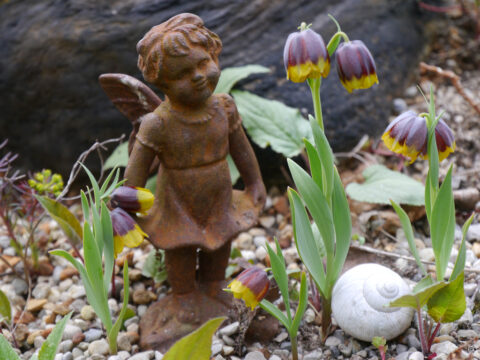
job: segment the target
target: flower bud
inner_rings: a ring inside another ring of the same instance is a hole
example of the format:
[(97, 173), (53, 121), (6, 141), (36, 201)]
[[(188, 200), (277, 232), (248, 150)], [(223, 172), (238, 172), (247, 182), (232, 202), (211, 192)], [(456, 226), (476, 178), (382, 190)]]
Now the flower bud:
[[(382, 136), (382, 139), (387, 147), (392, 151), (406, 156), (411, 159), (411, 163), (415, 161), (419, 156), (424, 159), (428, 159), (427, 149), (428, 139), (428, 131), (425, 118), (418, 116), (414, 111), (407, 111), (400, 115), (390, 123)], [(440, 161), (444, 160), (448, 155), (454, 151), (456, 145), (452, 131), (443, 120), (440, 119), (435, 129), (436, 142)]]
[(293, 33), (288, 36), (284, 50), (284, 63), (288, 79), (294, 82), (303, 82), (308, 78), (314, 78), (327, 77), (330, 70), (330, 60), (328, 52), (322, 37), (317, 33), (310, 29)]
[(154, 196), (148, 189), (137, 187), (121, 186), (113, 191), (110, 201), (113, 207), (119, 207), (128, 212), (136, 212), (144, 214), (150, 209), (154, 201)]
[(365, 89), (370, 87), (374, 84), (378, 82), (375, 63), (370, 52), (363, 42), (359, 40), (355, 40), (353, 41), (343, 42), (338, 46), (336, 53), (337, 71), (341, 82), (350, 94), (355, 89)]
[(148, 235), (142, 231), (140, 227), (128, 213), (122, 209), (117, 207), (110, 212), (110, 215), (112, 223), (114, 239), (114, 253), (115, 259), (125, 246), (131, 248), (139, 246)]
[(247, 306), (248, 306), (253, 310), (263, 298), (264, 298), (268, 291), (270, 282), (265, 271), (257, 267), (250, 267), (242, 272), (239, 276), (228, 285), (235, 298), (244, 300)]

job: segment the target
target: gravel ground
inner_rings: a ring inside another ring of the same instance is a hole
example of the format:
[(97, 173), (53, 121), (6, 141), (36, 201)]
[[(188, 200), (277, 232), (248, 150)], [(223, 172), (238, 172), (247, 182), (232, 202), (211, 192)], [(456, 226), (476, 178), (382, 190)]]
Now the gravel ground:
[[(147, 306), (167, 293), (168, 285), (157, 284), (142, 275), (142, 269), (148, 254), (153, 248), (145, 242), (140, 248), (130, 250), (127, 256), (130, 267), (131, 292), (130, 307), (137, 315), (125, 322), (126, 329), (118, 335), (119, 354), (108, 356), (108, 344), (100, 322), (92, 308), (87, 303), (85, 293), (77, 272), (64, 260), (55, 256), (41, 258), (41, 262), (45, 265), (45, 275), (37, 277), (33, 285), (31, 298), (26, 304), (27, 284), (22, 279), (9, 275), (0, 278), (0, 287), (10, 299), (18, 316), (23, 308), (27, 309), (16, 329), (16, 337), (21, 345), (21, 358), (28, 359), (38, 350), (56, 322), (73, 309), (73, 315), (65, 330), (56, 360), (107, 359), (111, 360), (124, 359), (141, 360), (162, 359), (162, 353), (151, 351), (141, 352), (138, 345), (139, 318), (145, 313)], [(477, 125), (480, 117), (448, 81), (432, 77), (421, 77), (416, 79), (424, 91), (428, 90), (430, 81), (434, 82), (438, 108), (445, 111), (443, 118), (454, 129), (458, 150), (442, 163), (441, 174), (445, 174), (450, 163), (454, 164), (454, 190), (478, 189), (480, 180), (478, 173), (480, 169), (480, 129)], [(389, 266), (411, 283), (421, 279), (415, 264), (401, 256), (409, 256), (408, 246), (398, 222), (388, 207), (351, 202), (355, 231), (366, 238), (365, 245), (375, 253), (357, 250), (364, 255), (347, 259), (347, 268), (362, 261), (361, 257)], [(465, 291), (467, 298), (467, 310), (460, 320), (442, 326), (432, 350), (437, 353), (436, 359), (480, 359), (480, 313), (476, 313), (480, 303), (479, 283), (480, 279), (480, 224), (477, 217), (468, 232)], [(233, 243), (245, 259), (260, 266), (268, 266), (268, 259), (264, 245), (276, 236), (279, 240), (289, 269), (303, 268), (292, 240), (292, 230), (287, 199), (284, 192), (277, 189), (270, 189), (266, 207), (259, 226), (239, 235)], [(299, 350), (304, 360), (335, 359), (377, 359), (381, 356), (371, 344), (355, 340), (337, 327), (323, 346), (319, 340), (320, 328), (319, 316), (310, 307), (306, 313), (299, 331)], [(285, 330), (282, 326), (268, 343), (248, 342), (244, 340), (244, 322), (235, 322), (217, 331), (212, 344), (212, 358), (216, 360), (289, 360), (291, 345)], [(443, 47), (434, 46), (427, 62), (454, 71), (460, 75), (465, 92), (478, 102), (480, 98), (480, 71), (478, 67), (478, 56), (470, 42), (456, 44), (453, 28), (462, 31), (453, 25), (440, 31), (439, 40), (449, 39)], [(387, 357), (403, 360), (423, 359), (416, 325), (412, 322), (411, 327), (402, 335), (388, 343)], [(47, 240), (42, 252), (59, 248), (71, 250), (56, 222), (46, 219), (39, 228), (37, 237)], [(393, 114), (409, 109), (421, 112), (426, 110), (423, 100), (413, 83), (405, 92), (404, 97), (392, 101)], [(433, 250), (421, 216), (415, 224), (415, 236), (422, 260), (431, 261)], [(460, 228), (468, 213), (480, 210), (480, 195), (470, 196), (468, 204), (458, 211), (455, 249), (458, 249), (461, 233)], [(343, 181), (347, 182), (358, 178), (362, 168), (354, 160), (345, 162), (341, 169)], [(4, 256), (15, 256), (5, 229), (0, 226), (0, 253)], [(425, 163), (420, 161), (403, 170), (416, 178), (425, 178)], [(369, 156), (379, 163), (396, 164), (399, 160), (374, 154)], [(109, 305), (114, 317), (119, 314), (120, 306), (116, 299), (109, 299)], [(459, 46), (468, 49), (473, 48), (470, 57), (457, 50)], [(298, 287), (296, 280), (291, 280), (291, 287)], [(4, 336), (11, 338), (10, 333), (4, 329)], [(386, 251), (391, 255), (382, 255), (377, 251)], [(6, 271), (0, 262), (0, 273)], [(16, 266), (21, 274), (21, 261)], [(117, 264), (124, 264), (121, 256)], [(75, 205), (72, 210), (79, 212)]]

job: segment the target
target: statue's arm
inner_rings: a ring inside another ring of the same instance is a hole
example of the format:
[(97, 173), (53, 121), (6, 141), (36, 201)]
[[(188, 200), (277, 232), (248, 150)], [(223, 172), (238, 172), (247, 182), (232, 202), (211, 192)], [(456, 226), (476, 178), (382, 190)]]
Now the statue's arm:
[(133, 146), (125, 172), (126, 185), (144, 187), (150, 173), (150, 169), (156, 155), (160, 154), (162, 132), (163, 126), (161, 119), (156, 113), (152, 112), (142, 117), (141, 124)]
[(229, 151), (240, 174), (245, 184), (245, 191), (250, 194), (255, 205), (263, 207), (266, 197), (266, 192), (264, 184), (262, 180), (261, 174), (258, 163), (253, 150), (243, 129), (240, 118), (232, 99), (232, 103), (235, 108), (231, 115), (233, 118), (230, 123), (235, 125), (230, 127), (229, 142)]
[(156, 155), (154, 151), (140, 143), (138, 140), (136, 140), (131, 153), (129, 159), (125, 172), (126, 185), (131, 186), (144, 187), (148, 178), (149, 174), (150, 167)]

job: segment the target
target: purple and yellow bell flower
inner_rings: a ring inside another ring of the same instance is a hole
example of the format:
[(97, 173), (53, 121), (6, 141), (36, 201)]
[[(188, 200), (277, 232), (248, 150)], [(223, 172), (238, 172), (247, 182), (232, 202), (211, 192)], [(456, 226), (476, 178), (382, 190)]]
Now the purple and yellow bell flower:
[[(412, 163), (419, 157), (423, 159), (428, 159), (427, 147), (428, 143), (428, 132), (426, 119), (418, 115), (412, 111), (408, 111), (403, 113), (393, 120), (386, 129), (382, 137), (385, 144), (390, 150), (396, 153), (401, 154), (410, 158)], [(440, 119), (435, 129), (435, 137), (440, 161), (444, 160), (451, 153), (455, 150), (455, 143), (452, 131), (443, 120)]]
[(244, 299), (246, 305), (250, 307), (252, 311), (265, 296), (268, 291), (270, 282), (265, 271), (255, 266), (243, 270), (228, 286), (236, 299)]
[(111, 196), (110, 202), (113, 207), (119, 207), (128, 212), (145, 214), (150, 209), (153, 204), (154, 200), (154, 195), (147, 189), (139, 187), (121, 186), (114, 190)]
[(284, 49), (284, 63), (287, 74), (287, 79), (298, 83), (303, 82), (309, 78), (314, 78), (327, 77), (330, 70), (330, 60), (328, 52), (322, 37), (317, 33), (310, 29), (292, 33), (288, 37)]
[(374, 60), (370, 52), (363, 42), (359, 40), (352, 40), (354, 41), (342, 42), (337, 48), (336, 53), (337, 71), (341, 82), (348, 92), (350, 93), (355, 89), (363, 89), (370, 88), (373, 84), (378, 83), (378, 78), (376, 72), (376, 68)]
[(132, 248), (139, 246), (148, 235), (144, 232), (131, 216), (127, 212), (121, 208), (117, 207), (110, 212), (110, 215), (112, 223), (114, 239), (114, 255), (116, 259), (118, 254), (122, 252), (125, 246)]

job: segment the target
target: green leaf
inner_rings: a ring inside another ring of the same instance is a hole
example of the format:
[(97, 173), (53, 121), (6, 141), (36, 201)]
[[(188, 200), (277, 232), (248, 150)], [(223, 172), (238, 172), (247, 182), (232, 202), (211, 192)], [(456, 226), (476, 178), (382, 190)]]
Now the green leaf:
[(317, 121), (311, 116), (309, 116), (310, 123), (321, 164), (322, 178), (323, 188), (322, 186), (323, 193), (326, 199), (330, 199), (333, 189), (334, 167), (334, 156), (328, 141), (324, 133), (321, 129)]
[(314, 237), (317, 247), (319, 251), (319, 255), (318, 253), (319, 258), (323, 258), (327, 256), (326, 250), (325, 249), (324, 242), (321, 235), (317, 225), (314, 221), (311, 225), (313, 237)]
[(147, 181), (145, 185), (145, 189), (146, 188), (152, 192), (154, 194), (156, 193), (157, 175), (152, 175)]
[(346, 188), (347, 194), (354, 200), (373, 203), (390, 204), (390, 200), (394, 200), (396, 203), (414, 205), (419, 206), (424, 204), (424, 186), (419, 182), (407, 176), (395, 171), (389, 169), (382, 165), (372, 165), (365, 169), (362, 174), (366, 181), (362, 184), (354, 183), (349, 184)]
[(82, 189), (81, 191), (81, 200), (82, 210), (84, 217), (84, 221), (90, 221), (90, 209), (89, 204), (85, 193)]
[[(322, 191), (308, 174), (300, 166), (290, 159), (286, 159), (295, 184), (296, 185), (301, 196), (314, 220), (317, 225), (324, 243), (324, 246), (327, 253), (327, 257), (334, 257), (335, 241), (335, 234), (332, 214), (325, 197)], [(319, 252), (317, 252), (318, 257)]]
[(113, 228), (111, 220), (109, 211), (104, 201), (102, 201), (101, 208), (100, 220), (102, 228), (101, 230), (103, 235), (104, 262), (105, 261), (103, 278), (104, 288), (107, 293), (106, 296), (108, 295), (108, 291), (109, 285), (111, 280), (114, 267), (114, 245)]
[[(100, 189), (101, 199), (106, 199), (119, 185), (120, 169), (116, 168), (112, 169), (103, 183), (101, 188)], [(111, 179), (115, 173), (115, 177), (114, 180), (110, 183)]]
[(332, 198), (332, 210), (336, 240), (336, 247), (334, 263), (334, 272), (330, 278), (330, 284), (329, 288), (333, 290), (333, 286), (339, 275), (342, 269), (349, 250), (350, 245), (352, 228), (350, 211), (348, 202), (340, 177), (336, 168), (334, 170), (334, 186)]
[(405, 295), (389, 303), (388, 307), (411, 307), (415, 309), (423, 307), (434, 294), (439, 290), (448, 285), (444, 282), (439, 282), (427, 287), (418, 293)]
[(71, 312), (62, 319), (58, 322), (50, 334), (42, 345), (40, 350), (38, 354), (38, 360), (53, 360), (57, 352), (58, 345), (59, 345), (67, 322), (71, 318), (72, 312)]
[(270, 146), (275, 151), (282, 154), (287, 157), (291, 157), (299, 154), (304, 146), (302, 138), (312, 139), (311, 129), (308, 123), (301, 115), (299, 110), (294, 108), (289, 107), (280, 102), (263, 98), (248, 92), (233, 90), (232, 94), (235, 100), (239, 112), (243, 120), (243, 124), (252, 140), (259, 146), (263, 148)]
[(463, 315), (466, 309), (466, 301), (464, 291), (464, 272), (462, 271), (456, 279), (448, 283), (448, 285), (442, 288), (431, 297), (427, 303), (428, 313), (435, 321), (444, 323), (456, 321)]
[(116, 147), (110, 156), (106, 160), (104, 165), (104, 169), (108, 169), (116, 167), (126, 167), (128, 163), (128, 142), (124, 142)]
[(407, 240), (410, 250), (414, 257), (418, 266), (424, 275), (427, 275), (427, 273), (422, 262), (421, 262), (420, 258), (415, 242), (413, 231), (410, 220), (407, 214), (398, 204), (391, 200), (391, 203), (399, 218)]
[[(94, 241), (97, 246), (99, 255), (100, 257), (100, 262), (102, 257), (104, 244), (103, 239), (103, 227), (100, 218), (100, 208), (101, 204), (99, 202), (97, 206), (97, 204), (91, 208), (93, 224), (93, 237)], [(99, 200), (102, 202), (104, 201)]]
[(142, 275), (149, 278), (152, 278), (156, 283), (160, 284), (166, 280), (167, 274), (165, 269), (164, 258), (164, 250), (155, 250), (155, 249), (149, 252), (144, 265), (142, 269)]
[(16, 353), (13, 349), (9, 342), (7, 341), (3, 335), (4, 334), (0, 334), (0, 354), (2, 355), (2, 359), (5, 360), (21, 360), (21, 359)]
[(62, 229), (67, 237), (75, 243), (79, 243), (82, 238), (82, 228), (79, 222), (75, 216), (71, 213), (69, 209), (59, 202), (45, 196), (39, 196), (35, 195), (35, 197), (42, 206), (48, 213), (59, 225)]
[(440, 189), (433, 207), (430, 228), (431, 226), (431, 233), (432, 247), (434, 251), (435, 257), (436, 270), (437, 280), (443, 280), (450, 256), (452, 247), (454, 242), (455, 220), (455, 211), (453, 195), (451, 184), (451, 178), (452, 168), (451, 166)]
[(464, 224), (462, 228), (462, 240), (461, 244), (455, 264), (455, 265), (449, 280), (450, 281), (457, 278), (459, 274), (463, 271), (465, 267), (466, 257), (466, 236), (468, 229), (470, 226), (473, 220), (475, 213), (473, 213), (467, 220)]
[(372, 345), (378, 349), (378, 348), (383, 347), (386, 345), (386, 339), (383, 337), (377, 337), (377, 336), (372, 338)]
[(323, 179), (322, 164), (317, 150), (314, 145), (310, 143), (307, 139), (304, 139), (304, 142), (307, 153), (310, 166), (310, 170), (313, 179), (321, 190), (324, 188), (323, 183)]
[(289, 329), (291, 325), (290, 321), (287, 318), (276, 306), (264, 298), (259, 304), (261, 308), (270, 314), (282, 323), (283, 326), (287, 329)]
[(235, 184), (238, 180), (240, 178), (240, 174), (231, 156), (232, 155), (227, 155), (227, 161), (230, 173), (230, 174), (232, 185), (236, 185)]
[(279, 244), (277, 239), (275, 239), (278, 254), (273, 251), (268, 243), (266, 243), (267, 251), (269, 255), (271, 263), (272, 272), (276, 282), (280, 290), (285, 306), (287, 313), (289, 322), (291, 322), (290, 307), (288, 287), (288, 278), (285, 265)]
[(122, 308), (120, 313), (116, 321), (111, 329), (108, 333), (107, 336), (109, 340), (110, 350), (111, 348), (112, 353), (116, 353), (117, 349), (117, 337), (124, 320), (125, 315), (127, 311), (128, 302), (129, 298), (129, 288), (128, 267), (128, 263), (125, 259), (123, 269), (124, 291)]
[(0, 323), (5, 320), (9, 324), (11, 321), (11, 316), (12, 314), (11, 309), (11, 305), (9, 300), (5, 293), (1, 290), (0, 291), (0, 314), (3, 318), (0, 318)]
[(108, 307), (105, 303), (103, 295), (99, 290), (94, 288), (91, 283), (86, 270), (82, 264), (69, 253), (63, 250), (52, 250), (50, 254), (62, 257), (69, 261), (77, 270), (81, 276), (82, 282), (86, 292), (88, 302), (89, 302), (104, 325), (108, 330), (111, 326), (111, 320), (110, 313)]
[(289, 189), (288, 192), (292, 217), (292, 221), (296, 246), (300, 257), (314, 280), (317, 284), (322, 294), (325, 294), (326, 290), (326, 276), (322, 260), (319, 256), (320, 252), (312, 232), (311, 224), (303, 204), (299, 196), (293, 189)]
[(291, 336), (296, 336), (296, 334), (300, 325), (301, 320), (305, 312), (308, 305), (308, 285), (306, 280), (306, 276), (304, 272), (302, 272), (300, 288), (300, 294), (298, 306), (294, 317), (292, 325), (290, 329)]
[[(93, 235), (90, 229), (88, 222), (84, 222), (84, 258), (86, 271), (88, 275), (91, 284), (98, 297), (103, 304), (103, 301), (108, 309), (107, 300), (107, 291), (104, 286), (103, 280), (102, 259)], [(98, 230), (101, 231), (101, 228)]]
[(229, 93), (234, 85), (239, 81), (248, 77), (253, 74), (266, 73), (270, 72), (270, 70), (264, 66), (252, 64), (252, 65), (241, 66), (239, 67), (232, 67), (224, 69), (222, 71), (214, 93), (216, 94), (223, 93)]
[(198, 329), (176, 342), (163, 357), (163, 360), (189, 360), (193, 359), (198, 360), (210, 360), (211, 352), (212, 337), (213, 335), (220, 325), (226, 318), (224, 317), (218, 317), (210, 320), (203, 325)]
[(87, 175), (92, 185), (94, 196), (95, 204), (95, 208), (98, 210), (100, 206), (100, 189), (98, 183), (95, 178), (91, 172), (86, 166), (81, 163), (80, 163)]
[(414, 286), (413, 290), (413, 294), (417, 294), (421, 292), (427, 288), (435, 284), (435, 282), (431, 276), (432, 275), (428, 275), (422, 279)]

